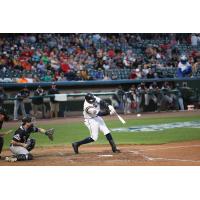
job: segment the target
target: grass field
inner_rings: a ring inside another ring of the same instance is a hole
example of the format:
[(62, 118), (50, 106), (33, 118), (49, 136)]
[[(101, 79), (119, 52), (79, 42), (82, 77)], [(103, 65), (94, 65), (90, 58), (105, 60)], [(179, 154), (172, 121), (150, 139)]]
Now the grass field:
[[(124, 132), (113, 132), (113, 136), (117, 144), (158, 144), (174, 142), (194, 140), (200, 140), (200, 133), (199, 129), (189, 128), (176, 128), (174, 129), (170, 129), (162, 131), (150, 132), (140, 132), (136, 133)], [(69, 144), (74, 141), (82, 139), (85, 137), (89, 136), (89, 131), (82, 122), (74, 122), (63, 124), (52, 124), (56, 122), (54, 122), (50, 125), (44, 125), (41, 123), (37, 123), (38, 127), (42, 127), (47, 128), (54, 127), (56, 131), (55, 136), (55, 140), (51, 143), (46, 136), (40, 134), (34, 133), (31, 136), (37, 140), (37, 146), (46, 146), (51, 145), (53, 146)], [(143, 118), (131, 119), (127, 120), (127, 124), (123, 127), (119, 121), (120, 120), (105, 120), (108, 127), (111, 128), (128, 127), (136, 125), (141, 125), (160, 124), (164, 123), (177, 122), (196, 121), (200, 119), (200, 116), (187, 117), (183, 116), (184, 117), (178, 117), (156, 118)], [(107, 144), (107, 140), (101, 133), (98, 140), (95, 144)], [(4, 149), (8, 148), (12, 135), (5, 136), (5, 142)]]

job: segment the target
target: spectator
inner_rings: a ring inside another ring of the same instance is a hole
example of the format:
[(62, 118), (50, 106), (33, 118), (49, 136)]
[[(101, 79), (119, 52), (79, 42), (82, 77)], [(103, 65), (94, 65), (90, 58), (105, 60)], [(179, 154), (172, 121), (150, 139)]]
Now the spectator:
[(17, 81), (17, 83), (28, 83), (28, 79), (24, 77), (26, 76), (22, 75), (21, 78), (20, 77)]
[(48, 70), (46, 75), (44, 76), (43, 81), (46, 82), (51, 82), (53, 79), (51, 73), (51, 72), (52, 71)]
[(150, 68), (147, 74), (147, 78), (150, 79), (155, 78), (154, 74), (151, 68)]
[(70, 67), (65, 59), (61, 64), (61, 69), (64, 73), (68, 73), (70, 71)]
[(198, 45), (198, 38), (196, 34), (192, 34), (191, 37), (191, 45), (195, 47)]
[(177, 76), (180, 77), (188, 77), (190, 76), (192, 72), (192, 68), (189, 62), (188, 61), (187, 57), (184, 55), (182, 57), (181, 55), (180, 61), (178, 65)]
[(56, 119), (58, 117), (59, 107), (59, 102), (55, 101), (55, 94), (59, 94), (59, 92), (57, 88), (56, 89), (56, 84), (54, 83), (52, 83), (51, 87), (48, 92), (49, 95), (53, 95), (50, 97), (50, 109), (51, 117), (52, 119), (54, 115)]
[(45, 94), (45, 92), (41, 86), (37, 86), (39, 87), (34, 91), (34, 98), (32, 100), (32, 107), (34, 116), (37, 116), (39, 109), (42, 113), (42, 118), (45, 118), (45, 106), (43, 97)]
[(133, 69), (130, 75), (129, 79), (137, 79), (137, 74), (135, 69)]
[(42, 60), (40, 60), (40, 61), (37, 65), (37, 70), (38, 70), (43, 73), (46, 72), (46, 67)]
[(97, 80), (102, 80), (104, 78), (104, 74), (102, 69), (100, 68), (99, 68), (96, 73), (94, 77), (93, 78)]
[(30, 94), (30, 90), (29, 92), (28, 88), (24, 87), (26, 88), (24, 88), (18, 92), (16, 96), (15, 95), (14, 106), (14, 120), (18, 120), (18, 112), (19, 106), (22, 112), (23, 117), (26, 117), (27, 115), (25, 109), (24, 100), (28, 98)]
[(63, 72), (62, 71), (58, 77), (57, 76), (57, 81), (66, 81), (66, 77), (65, 77)]

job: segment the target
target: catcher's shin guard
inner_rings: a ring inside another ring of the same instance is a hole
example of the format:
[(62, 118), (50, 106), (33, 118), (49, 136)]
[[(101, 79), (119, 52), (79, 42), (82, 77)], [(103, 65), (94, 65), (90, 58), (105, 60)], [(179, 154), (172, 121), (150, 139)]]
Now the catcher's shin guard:
[(29, 153), (29, 154), (24, 155), (26, 154), (20, 154), (16, 156), (18, 162), (19, 161), (32, 160), (33, 158), (32, 154)]
[(120, 151), (121, 150), (117, 149), (116, 145), (113, 139), (111, 134), (109, 132), (106, 136), (106, 137), (110, 144), (113, 152), (115, 153), (119, 153)]
[(90, 137), (88, 137), (83, 140), (76, 142), (72, 143), (72, 146), (75, 153), (78, 154), (79, 153), (78, 148), (79, 146), (85, 144), (90, 143), (95, 141)]
[(29, 152), (33, 149), (34, 149), (36, 141), (35, 139), (29, 139), (27, 142), (27, 148), (26, 148)]

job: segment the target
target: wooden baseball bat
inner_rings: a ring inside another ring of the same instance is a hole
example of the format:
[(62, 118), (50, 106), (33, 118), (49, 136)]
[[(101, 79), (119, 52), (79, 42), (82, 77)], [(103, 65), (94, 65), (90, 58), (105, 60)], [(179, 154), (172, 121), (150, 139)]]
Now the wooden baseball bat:
[(123, 124), (127, 123), (126, 122), (116, 111), (116, 114), (118, 118), (122, 123)]

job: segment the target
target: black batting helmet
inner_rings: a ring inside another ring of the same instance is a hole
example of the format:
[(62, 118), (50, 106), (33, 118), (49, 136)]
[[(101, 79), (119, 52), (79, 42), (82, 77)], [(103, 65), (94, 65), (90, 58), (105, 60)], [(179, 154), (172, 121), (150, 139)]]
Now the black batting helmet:
[(89, 103), (94, 103), (95, 101), (95, 96), (91, 93), (87, 93), (85, 97), (85, 100)]
[(28, 123), (32, 122), (32, 118), (30, 117), (25, 117), (22, 119), (22, 123), (24, 126), (27, 122)]
[(4, 121), (8, 121), (9, 119), (9, 118), (5, 109), (1, 108), (0, 109), (0, 114), (3, 115), (4, 115)]

